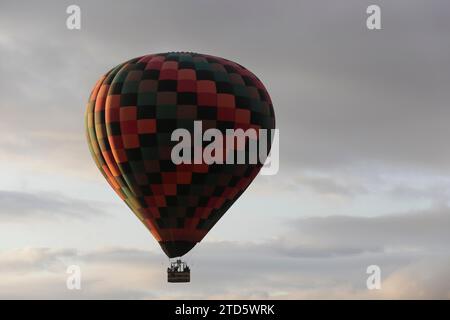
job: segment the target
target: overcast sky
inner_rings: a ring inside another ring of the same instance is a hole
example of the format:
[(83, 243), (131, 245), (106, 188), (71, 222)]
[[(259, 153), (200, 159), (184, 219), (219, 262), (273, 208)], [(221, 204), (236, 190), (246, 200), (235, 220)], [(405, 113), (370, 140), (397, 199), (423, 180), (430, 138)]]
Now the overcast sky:
[[(450, 209), (448, 204), (450, 176), (450, 106), (450, 3), (446, 0), (348, 1), (322, 0), (243, 0), (80, 1), (0, 1), (0, 241), (0, 298), (421, 298), (450, 298)], [(275, 176), (260, 176), (199, 245), (186, 256), (192, 267), (192, 284), (180, 286), (167, 285), (164, 273), (168, 261), (149, 233), (111, 190), (93, 163), (84, 136), (84, 110), (91, 88), (101, 75), (124, 60), (146, 54), (167, 51), (191, 51), (215, 55), (236, 61), (253, 71), (265, 84), (273, 100), (280, 137), (280, 172)], [(66, 267), (74, 263), (82, 266), (82, 291), (66, 290)], [(366, 27), (366, 8), (371, 4), (381, 5), (382, 31), (369, 31)], [(370, 291), (366, 289), (366, 266), (378, 264), (382, 271), (382, 290)], [(81, 6), (82, 30), (66, 29), (66, 7), (72, 3)]]

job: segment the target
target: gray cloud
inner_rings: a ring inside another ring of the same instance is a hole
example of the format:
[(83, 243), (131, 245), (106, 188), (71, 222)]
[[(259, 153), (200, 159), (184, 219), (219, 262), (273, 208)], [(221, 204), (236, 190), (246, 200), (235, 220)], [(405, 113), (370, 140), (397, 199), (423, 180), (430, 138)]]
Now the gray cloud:
[(369, 191), (361, 184), (354, 183), (347, 181), (339, 180), (334, 178), (319, 176), (312, 176), (304, 175), (296, 178), (296, 186), (304, 186), (309, 188), (315, 192), (322, 195), (329, 196), (342, 196), (347, 197), (351, 196), (364, 194)]
[[(192, 283), (174, 288), (166, 283), (165, 267), (168, 261), (160, 252), (156, 253), (140, 249), (111, 247), (84, 252), (71, 249), (53, 249), (33, 248), (12, 250), (0, 252), (0, 297), (66, 298), (121, 299), (171, 298), (340, 298), (344, 299), (363, 298), (446, 298), (450, 296), (449, 275), (450, 252), (443, 244), (448, 243), (449, 209), (443, 209), (404, 215), (392, 215), (378, 218), (330, 217), (318, 219), (307, 218), (290, 223), (285, 235), (262, 243), (223, 242), (205, 242), (200, 244), (186, 257), (192, 268)], [(375, 292), (365, 289), (366, 267), (374, 263), (382, 268), (382, 290)], [(82, 272), (82, 290), (77, 292), (65, 289), (66, 267), (73, 264), (80, 265)], [(43, 291), (36, 287), (42, 285)]]
[(302, 243), (309, 247), (328, 248), (333, 254), (333, 248), (352, 250), (381, 250), (385, 252), (415, 251), (420, 252), (434, 251), (438, 252), (443, 251), (449, 253), (448, 244), (450, 240), (450, 211), (449, 207), (436, 207), (431, 209), (419, 211), (400, 213), (374, 217), (334, 216), (301, 219), (290, 223), (292, 230), (289, 237), (280, 239), (289, 246), (291, 242), (295, 245), (289, 250), (293, 255), (301, 255), (303, 246), (295, 247), (296, 243)]
[(22, 273), (33, 272), (37, 270), (57, 270), (57, 265), (67, 259), (73, 259), (77, 254), (76, 250), (70, 249), (60, 249), (38, 248), (24, 248), (22, 249), (16, 249), (0, 253), (1, 258), (0, 261), (0, 270), (5, 273), (10, 272), (15, 272)]
[(438, 183), (429, 187), (421, 187), (423, 188), (407, 185), (401, 185), (393, 186), (389, 192), (392, 197), (399, 199), (405, 199), (406, 202), (409, 199), (425, 199), (430, 201), (437, 206), (446, 206), (449, 202), (450, 189), (448, 184), (444, 183)]
[[(256, 72), (267, 84), (274, 100), (278, 121), (282, 134), (281, 146), (283, 165), (322, 169), (337, 166), (345, 167), (354, 165), (448, 171), (450, 156), (445, 139), (450, 133), (446, 120), (450, 115), (449, 109), (445, 107), (450, 99), (446, 84), (450, 83), (450, 43), (447, 36), (450, 26), (444, 13), (449, 7), (445, 1), (433, 0), (424, 7), (421, 1), (381, 1), (384, 30), (372, 33), (365, 29), (365, 9), (370, 1), (347, 1), (343, 4), (328, 0), (314, 1), (285, 1), (281, 7), (271, 1), (237, 2), (202, 1), (134, 1), (133, 5), (108, 1), (95, 2), (79, 1), (83, 14), (82, 31), (72, 32), (65, 28), (65, 3), (52, 1), (36, 4), (9, 1), (2, 4), (1, 21), (3, 40), (0, 47), (2, 73), (10, 75), (2, 82), (1, 103), (2, 113), (9, 120), (4, 130), (49, 131), (56, 135), (79, 134), (83, 131), (82, 113), (89, 91), (98, 76), (121, 61), (145, 53), (169, 50), (191, 50), (221, 55), (240, 62)], [(35, 152), (39, 155), (45, 151), (38, 148)], [(84, 147), (84, 140), (76, 142)], [(109, 7), (106, 18), (104, 8)], [(69, 151), (81, 150), (79, 146)]]
[(56, 218), (60, 217), (69, 218), (85, 218), (95, 216), (103, 216), (107, 214), (103, 209), (104, 203), (74, 199), (63, 195), (59, 193), (30, 193), (15, 191), (10, 191), (0, 190), (0, 219), (5, 222), (9, 222), (30, 221), (28, 220), (38, 221), (43, 218)]

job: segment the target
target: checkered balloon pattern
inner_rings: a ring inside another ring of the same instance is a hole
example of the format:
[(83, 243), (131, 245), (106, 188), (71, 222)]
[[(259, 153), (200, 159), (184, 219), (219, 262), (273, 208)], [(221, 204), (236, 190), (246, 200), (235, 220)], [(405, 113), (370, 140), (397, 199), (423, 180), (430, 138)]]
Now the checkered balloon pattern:
[(171, 158), (171, 150), (178, 142), (172, 141), (171, 134), (175, 129), (184, 128), (194, 135), (194, 121), (201, 121), (203, 131), (213, 127), (225, 134), (225, 129), (275, 129), (275, 118), (270, 96), (261, 81), (252, 73), (241, 65), (225, 59), (208, 55), (184, 52), (170, 52), (139, 57), (120, 64), (100, 78), (93, 89), (88, 102), (85, 122), (89, 148), (98, 167), (110, 185), (149, 230), (169, 257), (180, 257), (190, 250), (202, 239), (246, 189), (261, 169), (261, 163), (251, 164), (247, 161), (243, 164), (174, 164)]

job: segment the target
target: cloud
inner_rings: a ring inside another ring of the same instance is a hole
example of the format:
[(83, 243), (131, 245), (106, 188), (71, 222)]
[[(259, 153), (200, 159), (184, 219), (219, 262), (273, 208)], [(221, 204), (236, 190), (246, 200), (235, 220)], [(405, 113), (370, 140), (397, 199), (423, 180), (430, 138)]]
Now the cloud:
[(12, 191), (0, 190), (0, 218), (3, 222), (38, 221), (42, 219), (67, 218), (84, 219), (93, 216), (103, 216), (107, 214), (103, 208), (107, 205), (100, 202), (79, 200), (65, 196), (59, 193), (30, 193), (18, 191)]
[[(335, 247), (342, 249), (347, 248), (349, 252), (361, 250), (383, 250), (384, 252), (409, 250), (421, 252), (426, 252), (432, 250), (441, 250), (448, 251), (448, 244), (450, 240), (450, 207), (434, 207), (427, 210), (422, 210), (371, 217), (341, 216), (313, 217), (291, 221), (291, 231), (288, 236), (280, 239), (287, 245), (292, 242), (293, 244), (304, 243), (307, 247), (314, 246), (327, 248), (331, 250)], [(291, 248), (290, 252), (295, 255), (301, 254), (302, 246)]]
[(399, 269), (389, 276), (383, 283), (383, 297), (387, 299), (450, 299), (450, 285), (448, 284), (450, 279), (450, 258), (438, 258), (431, 260), (422, 260)]
[(61, 261), (67, 258), (71, 258), (76, 256), (76, 251), (72, 249), (60, 249), (38, 248), (24, 248), (22, 249), (14, 249), (0, 253), (0, 270), (5, 273), (14, 272), (22, 273), (35, 271), (37, 269), (45, 269), (51, 270)]
[[(270, 1), (246, 2), (232, 1), (226, 5), (219, 1), (190, 1), (181, 3), (170, 1), (135, 1), (132, 6), (118, 1), (78, 2), (83, 12), (82, 29), (73, 33), (64, 27), (65, 4), (51, 1), (34, 3), (10, 2), (2, 4), (0, 44), (0, 71), (9, 78), (1, 80), (0, 109), (5, 120), (0, 131), (18, 136), (28, 132), (27, 139), (37, 148), (27, 150), (38, 158), (45, 154), (45, 148), (39, 147), (42, 141), (32, 135), (44, 128), (54, 136), (83, 135), (83, 116), (85, 101), (94, 82), (105, 71), (124, 60), (147, 53), (171, 50), (190, 50), (220, 55), (240, 62), (256, 72), (267, 85), (274, 101), (281, 138), (282, 166), (326, 170), (333, 167), (352, 167), (356, 166), (410, 170), (414, 169), (449, 172), (450, 157), (445, 138), (450, 135), (450, 129), (446, 121), (450, 115), (447, 105), (450, 95), (445, 84), (450, 82), (450, 74), (442, 67), (450, 63), (450, 46), (446, 40), (450, 26), (444, 13), (449, 4), (439, 0), (430, 1), (425, 7), (420, 0), (382, 3), (383, 31), (371, 32), (365, 29), (365, 9), (372, 2), (355, 0), (340, 4), (327, 0), (313, 2), (285, 1), (282, 7)], [(82, 138), (63, 149), (56, 148), (55, 153), (62, 157), (69, 152), (73, 160), (86, 145)], [(81, 173), (85, 167), (82, 161), (69, 164)], [(106, 5), (113, 24), (104, 24)], [(152, 33), (159, 28), (165, 33)]]
[[(292, 261), (286, 257), (273, 259), (263, 254), (242, 254), (220, 259), (212, 250), (218, 248), (211, 244), (210, 249), (203, 249), (203, 257), (191, 260), (192, 280), (190, 284), (174, 286), (167, 283), (165, 271), (167, 260), (159, 254), (132, 249), (116, 248), (96, 250), (84, 253), (68, 250), (62, 251), (35, 248), (21, 249), (0, 254), (0, 298), (5, 299), (23, 298), (44, 299), (213, 299), (217, 298), (232, 299), (308, 299), (319, 298), (324, 299), (388, 298), (392, 299), (401, 298), (448, 298), (450, 293), (448, 268), (450, 262), (439, 257), (432, 263), (400, 261), (386, 257), (380, 260), (382, 269), (382, 291), (373, 291), (365, 290), (366, 268), (375, 257), (365, 258), (342, 259), (331, 257), (324, 259), (296, 259)], [(71, 291), (66, 288), (67, 268), (71, 265), (78, 265), (81, 269), (82, 289)], [(24, 261), (23, 257), (38, 256)], [(236, 248), (230, 242), (227, 247)]]
[(427, 199), (438, 205), (445, 206), (448, 202), (449, 197), (450, 193), (450, 189), (448, 183), (441, 182), (431, 186), (425, 187), (418, 187), (404, 184), (393, 186), (390, 192), (391, 196), (393, 197), (407, 200), (408, 199)]
[[(113, 247), (88, 250), (32, 248), (18, 249), (0, 252), (0, 297), (5, 298), (54, 298), (117, 299), (232, 298), (252, 299), (279, 298), (336, 298), (343, 299), (368, 298), (450, 298), (450, 253), (447, 249), (450, 211), (446, 208), (404, 215), (400, 214), (374, 218), (334, 217), (300, 219), (289, 224), (284, 235), (264, 242), (205, 241), (198, 245), (186, 258), (192, 268), (192, 280), (190, 284), (175, 287), (166, 283), (167, 258), (161, 253), (127, 247)], [(68, 291), (65, 286), (67, 265), (80, 265), (82, 272), (82, 291)], [(368, 291), (365, 286), (367, 276), (366, 267), (373, 264), (380, 265), (382, 272), (382, 291)]]
[(319, 195), (341, 197), (351, 197), (357, 195), (361, 195), (366, 193), (369, 191), (361, 184), (357, 184), (352, 182), (347, 178), (346, 180), (342, 179), (339, 180), (335, 178), (325, 176), (303, 175), (298, 177), (295, 181), (297, 186), (304, 186), (310, 189)]

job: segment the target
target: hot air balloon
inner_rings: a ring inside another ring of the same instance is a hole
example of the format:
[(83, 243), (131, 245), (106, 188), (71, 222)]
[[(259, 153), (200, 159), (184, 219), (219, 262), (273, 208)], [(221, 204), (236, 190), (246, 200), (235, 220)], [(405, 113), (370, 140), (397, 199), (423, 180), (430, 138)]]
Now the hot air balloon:
[[(172, 161), (171, 152), (177, 142), (172, 140), (172, 133), (177, 129), (183, 128), (194, 134), (194, 122), (201, 121), (204, 130), (214, 128), (225, 134), (227, 129), (275, 129), (275, 116), (270, 96), (261, 81), (250, 71), (237, 63), (215, 56), (186, 52), (170, 52), (141, 56), (120, 64), (101, 77), (94, 86), (88, 102), (85, 121), (88, 144), (96, 165), (114, 190), (151, 233), (169, 258), (178, 258), (184, 255), (200, 242), (225, 213), (243, 193), (261, 169), (263, 163), (182, 163), (176, 164)], [(178, 259), (168, 269), (168, 280), (175, 282), (189, 282), (189, 267)]]

